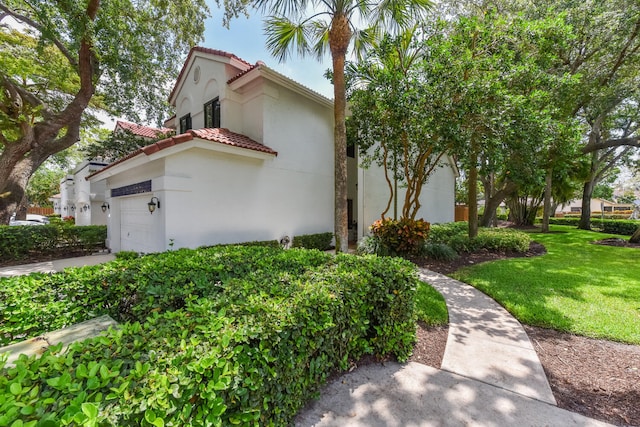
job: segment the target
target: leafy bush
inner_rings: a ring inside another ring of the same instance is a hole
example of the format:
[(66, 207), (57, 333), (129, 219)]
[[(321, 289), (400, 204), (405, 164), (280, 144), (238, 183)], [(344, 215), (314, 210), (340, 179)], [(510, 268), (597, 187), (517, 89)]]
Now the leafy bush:
[(468, 222), (464, 221), (458, 221), (460, 222), (455, 222), (440, 224), (432, 224), (430, 230), (428, 240), (429, 243), (436, 243), (447, 244), (454, 236), (465, 235), (468, 233)]
[(452, 248), (450, 246), (443, 243), (426, 243), (423, 247), (422, 251), (422, 255), (435, 260), (439, 260), (450, 261), (458, 258), (458, 253)]
[[(605, 213), (603, 217), (602, 212), (591, 212), (591, 216), (590, 216), (592, 220), (600, 219), (617, 220), (625, 220), (629, 218), (633, 211), (616, 211), (616, 213)], [(564, 214), (564, 218), (581, 218), (581, 214)]]
[(48, 225), (34, 226), (0, 226), (0, 262), (19, 261), (27, 259), (34, 253), (41, 255), (61, 255), (71, 251), (78, 251), (84, 253), (89, 253), (104, 248), (107, 235), (107, 226), (76, 226), (64, 224), (61, 220)]
[(358, 243), (356, 253), (360, 255), (375, 255), (384, 256), (388, 255), (380, 243), (380, 239), (375, 236), (364, 236)]
[(381, 252), (390, 255), (413, 255), (419, 253), (429, 235), (430, 224), (422, 219), (415, 220), (404, 218), (397, 220), (387, 218), (383, 220), (377, 220), (372, 224), (371, 229), (373, 236), (377, 237)]
[(457, 253), (466, 252), (473, 252), (483, 249), (502, 251), (509, 251), (524, 252), (528, 250), (531, 240), (528, 234), (517, 230), (502, 228), (480, 228), (477, 237), (473, 239), (469, 239), (468, 234), (468, 222), (457, 222), (455, 223), (442, 224), (432, 226), (428, 242), (430, 244), (445, 244), (454, 249)]
[[(47, 350), (40, 359), (21, 357), (14, 368), (0, 368), (0, 425), (287, 425), (333, 370), (348, 368), (348, 362), (365, 354), (394, 355), (401, 361), (409, 356), (415, 337), (414, 301), (417, 277), (413, 264), (398, 258), (334, 256), (321, 252), (294, 249), (287, 251), (269, 248), (230, 246), (195, 250), (180, 250), (47, 275), (39, 274), (2, 280), (0, 303), (11, 307), (2, 307), (2, 331), (10, 322), (27, 326), (21, 334), (12, 325), (12, 335), (37, 336), (38, 322), (56, 321), (55, 312), (67, 319), (51, 329), (107, 312), (122, 303), (132, 320), (98, 338), (71, 345), (66, 353), (59, 353), (60, 346)], [(38, 311), (47, 312), (50, 318), (45, 320)], [(9, 321), (4, 312), (12, 310)]]
[[(591, 221), (592, 227), (596, 227), (600, 229), (600, 231), (607, 233), (631, 236), (640, 225), (640, 221), (636, 220), (602, 220), (592, 219)], [(576, 226), (578, 226), (580, 218), (570, 217), (565, 216), (564, 218), (550, 218), (550, 224)]]
[(115, 253), (115, 259), (125, 260), (129, 260), (134, 259), (139, 257), (141, 255), (137, 252), (133, 251), (122, 251)]
[(313, 249), (317, 249), (322, 251), (327, 250), (331, 248), (331, 242), (333, 238), (333, 233), (329, 232), (324, 233), (312, 234), (305, 235), (293, 236), (292, 247), (297, 248)]

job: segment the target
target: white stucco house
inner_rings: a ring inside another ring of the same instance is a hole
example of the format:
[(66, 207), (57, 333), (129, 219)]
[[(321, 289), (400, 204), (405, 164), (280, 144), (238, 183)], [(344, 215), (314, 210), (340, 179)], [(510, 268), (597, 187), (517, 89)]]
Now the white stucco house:
[[(148, 145), (90, 175), (87, 180), (93, 184), (103, 182), (107, 189), (108, 217), (108, 247), (113, 251), (157, 252), (173, 248), (263, 240), (276, 240), (297, 235), (334, 231), (334, 199), (333, 101), (271, 69), (261, 62), (251, 64), (230, 53), (196, 46), (189, 54), (169, 98), (177, 114), (166, 123), (175, 123), (177, 135)], [(348, 158), (349, 221), (352, 226), (352, 239), (362, 237), (369, 225), (379, 217), (387, 201), (387, 189), (381, 169), (359, 169), (356, 154)], [(454, 219), (454, 199), (455, 166), (439, 168), (424, 190), (422, 217), (431, 222), (448, 222)]]

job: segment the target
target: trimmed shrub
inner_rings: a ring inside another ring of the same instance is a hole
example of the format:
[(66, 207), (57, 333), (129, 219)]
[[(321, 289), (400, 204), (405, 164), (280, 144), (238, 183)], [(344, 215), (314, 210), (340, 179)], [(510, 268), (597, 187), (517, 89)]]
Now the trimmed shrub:
[(21, 333), (12, 325), (12, 335), (35, 336), (44, 321), (56, 322), (55, 313), (66, 319), (50, 329), (115, 310), (116, 315), (123, 307), (133, 319), (97, 338), (70, 345), (68, 352), (60, 353), (60, 345), (48, 350), (39, 359), (22, 356), (13, 368), (7, 368), (0, 357), (0, 425), (288, 425), (301, 407), (309, 400), (334, 369), (347, 369), (349, 362), (365, 354), (394, 355), (403, 362), (410, 354), (415, 337), (415, 292), (418, 281), (414, 265), (399, 258), (335, 256), (318, 251), (232, 246), (193, 250), (179, 250), (48, 275), (39, 274), (2, 280), (1, 316), (9, 309), (11, 322), (3, 316), (1, 329), (12, 322), (26, 327)]
[(523, 232), (517, 230), (502, 228), (479, 228), (477, 237), (473, 239), (469, 239), (468, 234), (468, 222), (457, 222), (455, 223), (441, 224), (432, 226), (428, 242), (430, 244), (445, 244), (451, 247), (458, 253), (465, 252), (474, 252), (483, 249), (502, 251), (509, 251), (524, 252), (528, 250), (531, 240), (529, 235)]
[(107, 226), (79, 226), (67, 225), (60, 222), (47, 225), (33, 226), (0, 226), (0, 262), (21, 261), (29, 258), (32, 254), (45, 255), (63, 255), (71, 251), (85, 253), (89, 253), (105, 248), (105, 242), (107, 235)]
[(382, 251), (393, 256), (398, 255), (402, 256), (418, 254), (423, 246), (429, 235), (430, 224), (422, 219), (417, 220), (413, 220), (405, 218), (397, 220), (387, 218), (383, 220), (378, 220), (373, 223), (371, 227), (372, 234), (377, 238)]
[[(601, 232), (613, 234), (624, 235), (631, 236), (640, 225), (640, 221), (636, 220), (600, 220), (592, 218), (591, 222), (592, 226), (599, 228)], [(550, 224), (576, 226), (578, 226), (580, 218), (569, 217), (565, 216), (564, 218), (550, 218)]]
[(464, 235), (468, 233), (468, 222), (464, 221), (455, 222), (440, 224), (435, 224), (431, 225), (428, 240), (429, 243), (439, 243), (446, 244), (455, 236)]
[(324, 233), (310, 234), (305, 235), (294, 236), (292, 242), (292, 247), (296, 248), (315, 249), (323, 251), (331, 248), (331, 242), (333, 238), (333, 233), (329, 232)]

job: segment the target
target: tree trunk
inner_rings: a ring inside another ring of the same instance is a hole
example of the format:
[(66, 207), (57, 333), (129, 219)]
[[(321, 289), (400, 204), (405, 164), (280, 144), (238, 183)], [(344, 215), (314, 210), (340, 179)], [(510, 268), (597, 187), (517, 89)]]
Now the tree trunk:
[(640, 228), (639, 226), (629, 240), (630, 243), (640, 243)]
[(334, 139), (335, 161), (335, 213), (334, 220), (336, 247), (336, 253), (348, 252), (347, 187), (346, 127), (345, 123), (346, 105), (346, 96), (345, 75), (344, 71), (346, 54), (351, 37), (351, 32), (348, 20), (345, 15), (334, 15), (329, 33), (329, 43), (332, 57), (333, 73), (334, 97)]
[(593, 191), (594, 187), (593, 181), (588, 181), (583, 185), (582, 206), (581, 217), (578, 226), (579, 229), (587, 230), (591, 230), (591, 212), (590, 205)]
[(542, 233), (549, 233), (549, 221), (551, 206), (552, 179), (552, 170), (548, 169), (546, 173), (545, 180), (544, 202), (543, 206), (543, 210)]
[(478, 170), (477, 162), (478, 160), (478, 155), (475, 148), (475, 144), (472, 140), (472, 151), (469, 166), (469, 174), (467, 182), (468, 188), (469, 226), (468, 234), (469, 238), (475, 238), (478, 234), (478, 215), (477, 192)]
[[(56, 112), (49, 110), (47, 105), (33, 94), (26, 91), (4, 76), (0, 76), (0, 86), (8, 98), (5, 102), (19, 107), (2, 113), (7, 114), (17, 125), (15, 130), (20, 133), (20, 138), (9, 143), (0, 132), (0, 140), (3, 147), (0, 156), (0, 224), (8, 224), (11, 216), (16, 210), (24, 195), (29, 178), (48, 157), (71, 146), (79, 140), (81, 119), (94, 93), (94, 79), (98, 78), (97, 62), (89, 39), (84, 39), (79, 46), (77, 69), (80, 80), (80, 89), (62, 111)], [(94, 21), (101, 1), (89, 0), (87, 7), (87, 16)], [(39, 116), (44, 120), (39, 120), (29, 111), (39, 111)]]
[(490, 197), (485, 197), (485, 210), (480, 222), (480, 226), (485, 227), (489, 227), (493, 225), (497, 222), (497, 210), (500, 204), (516, 190), (517, 186), (514, 182), (507, 182), (503, 187)]

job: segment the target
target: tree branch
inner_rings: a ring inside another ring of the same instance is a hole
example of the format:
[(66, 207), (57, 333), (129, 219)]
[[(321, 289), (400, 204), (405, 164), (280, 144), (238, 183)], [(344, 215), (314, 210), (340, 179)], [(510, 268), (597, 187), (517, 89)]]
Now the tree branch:
[(582, 148), (582, 153), (587, 154), (599, 150), (607, 148), (616, 147), (627, 146), (636, 147), (640, 147), (640, 136), (634, 136), (636, 137), (618, 138), (610, 139), (603, 142), (595, 143), (589, 143)]
[[(43, 32), (43, 27), (39, 24), (26, 16), (19, 13), (8, 8), (4, 3), (0, 3), (0, 11), (2, 11), (7, 15), (11, 16), (15, 19), (28, 25), (33, 28), (37, 30), (42, 34)], [(73, 67), (79, 66), (77, 60), (62, 43), (61, 41), (55, 38), (51, 38), (51, 40), (54, 44), (67, 59)]]

